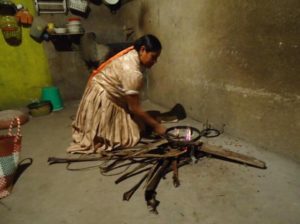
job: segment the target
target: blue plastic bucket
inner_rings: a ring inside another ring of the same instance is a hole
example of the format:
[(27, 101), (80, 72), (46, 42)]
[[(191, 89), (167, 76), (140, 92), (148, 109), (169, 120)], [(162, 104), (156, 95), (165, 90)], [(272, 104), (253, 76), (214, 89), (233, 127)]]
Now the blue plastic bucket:
[(50, 87), (46, 87), (42, 88), (42, 93), (41, 100), (43, 101), (47, 101), (48, 99), (51, 103), (53, 107), (53, 111), (58, 111), (62, 109), (63, 109), (63, 104), (60, 93), (58, 88), (54, 86), (48, 86)]

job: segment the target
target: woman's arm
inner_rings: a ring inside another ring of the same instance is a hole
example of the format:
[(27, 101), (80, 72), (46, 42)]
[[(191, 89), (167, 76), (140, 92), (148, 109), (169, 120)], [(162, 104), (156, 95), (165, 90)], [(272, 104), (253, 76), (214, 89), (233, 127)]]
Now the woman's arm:
[(132, 113), (140, 118), (146, 123), (152, 127), (157, 134), (162, 135), (165, 133), (166, 129), (157, 121), (146, 112), (143, 110), (140, 104), (139, 96), (138, 94), (134, 94), (132, 95), (126, 95), (125, 97), (129, 107), (129, 109)]

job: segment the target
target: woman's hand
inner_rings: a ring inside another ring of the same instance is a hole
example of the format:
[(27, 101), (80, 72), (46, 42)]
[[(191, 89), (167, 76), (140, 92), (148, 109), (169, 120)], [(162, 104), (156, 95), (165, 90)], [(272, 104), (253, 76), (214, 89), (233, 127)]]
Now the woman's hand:
[(159, 124), (154, 127), (154, 131), (159, 135), (164, 135), (166, 131), (166, 128), (163, 126)]
[(147, 124), (151, 126), (155, 132), (159, 135), (164, 135), (166, 131), (166, 128), (159, 123), (156, 119), (151, 116), (141, 108), (138, 95), (128, 95), (124, 97), (126, 98), (129, 108), (129, 109), (133, 114), (138, 116), (140, 118)]

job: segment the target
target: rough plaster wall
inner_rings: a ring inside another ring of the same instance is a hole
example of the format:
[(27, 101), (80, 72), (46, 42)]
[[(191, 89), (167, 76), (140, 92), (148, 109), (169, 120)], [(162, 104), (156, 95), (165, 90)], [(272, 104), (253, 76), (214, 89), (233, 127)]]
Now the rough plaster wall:
[(153, 33), (161, 39), (163, 46), (163, 52), (158, 62), (151, 71), (148, 94), (149, 98), (156, 102), (169, 107), (178, 101), (184, 105), (189, 115), (195, 119), (203, 122), (207, 120), (216, 127), (220, 127), (225, 124), (225, 132), (247, 140), (267, 149), (277, 151), (294, 158), (300, 161), (300, 77), (299, 55), (300, 43), (300, 5), (298, 0), (276, 1), (265, 0), (259, 1), (229, 0), (225, 2), (220, 0), (134, 0), (122, 7), (122, 13), (124, 24), (128, 27), (134, 27), (137, 36), (146, 33)]
[[(50, 72), (53, 78), (54, 84), (59, 87), (63, 99), (65, 100), (80, 99), (83, 93), (86, 83), (88, 77), (91, 72), (87, 67), (81, 56), (80, 51), (56, 51), (52, 41), (44, 42), (44, 46), (46, 50), (49, 62)], [(86, 32), (92, 32), (96, 33), (96, 42), (105, 44), (108, 43), (121, 42), (125, 40), (122, 24), (117, 14), (112, 14), (106, 6), (102, 4), (97, 4), (90, 3), (90, 7), (91, 9), (89, 15), (85, 18), (70, 12), (66, 15), (58, 14), (50, 15), (52, 14), (42, 14), (41, 16), (48, 22), (53, 22), (58, 26), (64, 26), (67, 22), (68, 17), (76, 16), (81, 18), (82, 24)], [(78, 45), (74, 45), (75, 49), (78, 48)]]

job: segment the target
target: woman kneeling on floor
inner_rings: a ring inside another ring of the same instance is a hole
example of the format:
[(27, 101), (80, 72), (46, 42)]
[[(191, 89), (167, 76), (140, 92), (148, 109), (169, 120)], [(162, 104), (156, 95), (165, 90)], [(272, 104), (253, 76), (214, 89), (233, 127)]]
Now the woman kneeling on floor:
[(159, 135), (164, 134), (166, 129), (155, 119), (141, 108), (139, 96), (139, 92), (143, 86), (143, 76), (142, 72), (147, 68), (151, 68), (156, 62), (161, 52), (162, 47), (160, 42), (154, 35), (146, 35), (135, 41), (134, 45), (120, 52), (105, 62), (101, 64), (97, 70), (93, 72), (84, 93), (77, 112), (76, 117), (72, 125), (73, 134), (72, 135), (73, 141), (71, 145), (67, 150), (68, 152), (79, 153), (98, 153), (104, 150), (108, 150), (132, 147), (139, 143), (142, 126), (149, 125)]

